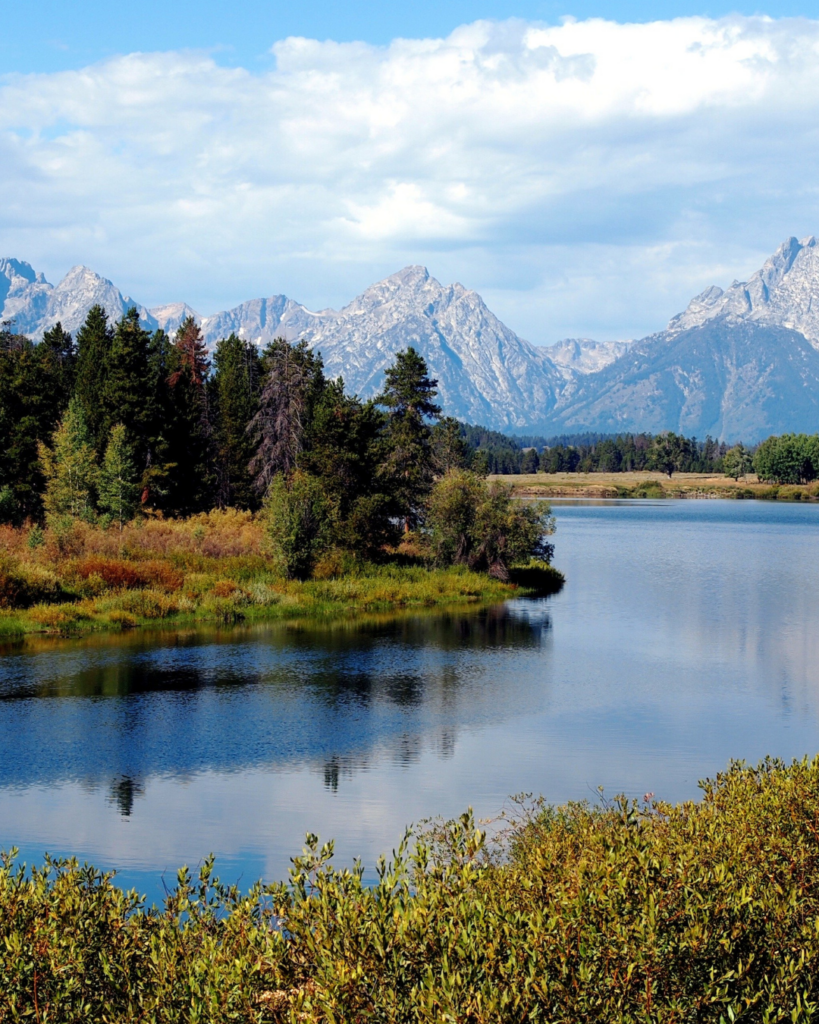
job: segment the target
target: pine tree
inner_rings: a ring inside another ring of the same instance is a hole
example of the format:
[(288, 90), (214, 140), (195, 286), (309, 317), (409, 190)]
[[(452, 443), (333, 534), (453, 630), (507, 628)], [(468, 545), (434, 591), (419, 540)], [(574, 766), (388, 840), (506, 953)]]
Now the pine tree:
[(140, 478), (140, 502), (144, 509), (156, 508), (163, 509), (170, 508), (168, 499), (171, 491), (171, 476), (173, 471), (169, 441), (174, 419), (169, 380), (173, 355), (170, 339), (163, 330), (157, 330), (152, 336), (148, 345), (147, 372), (145, 395), (145, 435), (147, 448)]
[(388, 410), (386, 434), (387, 453), (380, 472), (388, 481), (397, 504), (398, 513), (404, 520), (406, 530), (413, 528), (421, 521), (425, 501), (431, 487), (434, 473), (429, 419), (438, 418), (441, 409), (432, 401), (437, 394), (437, 381), (429, 377), (426, 362), (416, 350), (409, 346), (407, 350), (397, 353), (394, 364), (386, 370), (384, 388), (376, 401)]
[(328, 382), (315, 404), (304, 440), (304, 450), (300, 457), (300, 466), (319, 480), (333, 508), (333, 543), (369, 558), (378, 558), (383, 552), (383, 548), (397, 540), (394, 518), (394, 503), (377, 471), (383, 452), (382, 432), (385, 416), (370, 402), (364, 404), (357, 398), (345, 394), (343, 379)]
[(49, 441), (66, 408), (71, 393), (74, 365), (72, 338), (57, 324), (37, 346), (23, 336), (11, 334), (8, 329), (0, 333), (0, 478), (0, 488), (8, 488), (0, 518), (18, 523), (28, 517), (37, 518), (42, 514), (42, 493), (44, 486), (38, 452), (38, 443)]
[(214, 374), (211, 382), (217, 471), (217, 501), (221, 507), (251, 508), (257, 504), (255, 491), (249, 465), (255, 453), (254, 443), (249, 428), (258, 408), (261, 373), (261, 363), (256, 346), (231, 334), (229, 338), (218, 341), (214, 355)]
[(98, 477), (98, 467), (90, 432), (87, 427), (79, 400), (73, 397), (64, 417), (54, 434), (51, 449), (40, 441), (39, 452), (43, 475), (46, 481), (44, 504), (47, 516), (56, 519), (65, 516), (84, 519), (92, 519), (94, 514), (94, 494)]
[(263, 353), (264, 376), (258, 410), (251, 423), (256, 450), (250, 466), (257, 492), (264, 495), (275, 476), (280, 473), (289, 474), (298, 466), (313, 410), (326, 385), (320, 356), (311, 352), (304, 341), (292, 346), (282, 339), (275, 339)]
[(132, 446), (128, 444), (126, 428), (121, 424), (116, 424), (111, 430), (103, 461), (99, 471), (98, 502), (100, 510), (118, 524), (121, 532), (125, 523), (133, 519), (137, 506), (139, 491)]
[(37, 347), (37, 353), (41, 366), (42, 377), (47, 379), (51, 401), (59, 413), (54, 419), (55, 424), (64, 411), (74, 390), (75, 382), (77, 355), (76, 350), (71, 334), (65, 331), (59, 321), (55, 326), (44, 333), (42, 340)]
[(170, 348), (168, 385), (170, 402), (171, 420), (168, 432), (169, 492), (167, 499), (168, 507), (178, 514), (187, 515), (210, 508), (214, 483), (211, 426), (207, 382), (210, 366), (201, 330), (193, 318), (189, 317), (181, 325)]
[(115, 326), (108, 351), (106, 370), (101, 390), (102, 417), (96, 447), (99, 456), (103, 455), (114, 425), (122, 424), (134, 449), (133, 454), (138, 466), (144, 466), (148, 448), (148, 425), (147, 421), (149, 384), (149, 348), (152, 336), (143, 328), (136, 308), (131, 308)]
[(106, 416), (104, 391), (113, 332), (109, 326), (107, 315), (102, 306), (96, 304), (89, 312), (83, 325), (77, 333), (77, 360), (75, 394), (79, 401), (85, 423), (96, 446), (104, 441), (106, 434), (104, 427)]

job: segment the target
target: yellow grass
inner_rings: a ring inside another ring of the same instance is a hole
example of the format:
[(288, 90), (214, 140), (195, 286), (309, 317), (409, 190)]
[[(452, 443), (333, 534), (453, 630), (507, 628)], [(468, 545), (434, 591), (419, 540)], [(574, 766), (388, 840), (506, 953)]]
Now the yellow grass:
[[(735, 498), (756, 498), (786, 500), (816, 500), (819, 496), (819, 484), (778, 486), (759, 482), (753, 474), (735, 481), (722, 475), (699, 473), (675, 473), (672, 478), (660, 472), (644, 471), (616, 473), (542, 473), (490, 477), (512, 486), (514, 493), (522, 496), (615, 498), (620, 497), (658, 497), (681, 498), (710, 497)], [(650, 493), (643, 495), (637, 492), (647, 489)]]

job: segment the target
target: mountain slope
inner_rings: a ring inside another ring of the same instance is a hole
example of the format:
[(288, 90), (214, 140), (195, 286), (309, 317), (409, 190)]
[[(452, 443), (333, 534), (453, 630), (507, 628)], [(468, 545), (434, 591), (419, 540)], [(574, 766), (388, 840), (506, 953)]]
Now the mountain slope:
[(672, 430), (702, 438), (709, 435), (729, 441), (754, 441), (775, 433), (819, 429), (819, 352), (797, 331), (747, 320), (736, 323), (726, 316), (678, 333), (664, 333), (643, 340), (610, 366), (580, 384), (571, 401), (550, 420), (550, 426), (567, 431), (591, 430), (603, 432)]
[[(255, 299), (200, 320), (208, 345), (233, 332), (262, 347), (280, 335), (292, 342), (302, 338), (322, 354), (329, 376), (342, 375), (349, 388), (367, 398), (381, 389), (384, 371), (399, 350), (411, 344), (421, 352), (439, 383), (439, 399), (445, 413), (496, 429), (529, 432), (564, 432), (671, 429), (689, 434), (752, 441), (773, 432), (819, 429), (819, 244), (813, 237), (787, 240), (747, 282), (736, 282), (724, 291), (714, 285), (700, 294), (660, 332), (638, 342), (599, 342), (569, 338), (549, 348), (536, 348), (517, 336), (489, 310), (479, 295), (458, 284), (443, 286), (422, 267), (408, 267), (371, 286), (341, 310), (313, 311), (283, 295)], [(101, 303), (115, 320), (135, 303), (104, 278), (83, 267), (74, 267), (55, 288), (23, 260), (0, 260), (0, 320), (15, 320), (14, 329), (37, 339), (58, 320), (75, 334), (93, 303)], [(183, 302), (146, 309), (136, 304), (146, 326), (174, 332), (186, 316), (199, 316)]]

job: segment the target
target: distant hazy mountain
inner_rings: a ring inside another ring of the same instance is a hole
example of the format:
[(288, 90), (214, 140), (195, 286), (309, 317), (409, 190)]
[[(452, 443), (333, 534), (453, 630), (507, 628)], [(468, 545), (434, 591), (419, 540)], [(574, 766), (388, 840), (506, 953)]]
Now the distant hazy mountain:
[[(233, 332), (261, 346), (281, 335), (291, 342), (303, 338), (322, 354), (329, 375), (343, 375), (348, 387), (367, 398), (380, 390), (384, 371), (398, 350), (412, 344), (423, 354), (439, 383), (441, 404), (447, 414), (502, 430), (562, 432), (674, 429), (692, 435), (753, 441), (771, 433), (792, 430), (819, 431), (819, 247), (813, 237), (785, 242), (750, 280), (723, 290), (714, 285), (699, 295), (660, 332), (637, 342), (600, 342), (569, 338), (550, 347), (534, 347), (511, 331), (488, 309), (479, 295), (458, 284), (443, 286), (422, 267), (409, 267), (371, 286), (342, 310), (313, 311), (283, 295), (255, 299), (200, 320), (209, 345)], [(145, 309), (88, 268), (75, 267), (55, 288), (23, 261), (0, 259), (0, 319), (15, 321), (14, 330), (38, 338), (58, 320), (75, 333), (92, 305), (100, 302), (114, 320), (135, 304), (147, 327), (174, 332), (187, 316), (200, 316), (184, 302)]]
[(627, 351), (632, 343), (628, 341), (599, 342), (588, 339), (565, 339), (547, 347), (545, 351), (549, 359), (559, 366), (568, 370), (572, 373), (585, 374), (596, 373), (612, 363)]
[(553, 415), (552, 426), (568, 433), (589, 430), (604, 432), (659, 431), (670, 428), (690, 436), (753, 441), (778, 432), (819, 430), (819, 353), (800, 333), (780, 327), (768, 326), (749, 321), (734, 324), (720, 318), (675, 334), (661, 334), (637, 343), (617, 361), (581, 382), (567, 406)]
[(635, 343), (613, 363), (564, 390), (548, 420), (553, 431), (583, 430), (600, 431), (671, 429), (700, 437), (754, 441), (773, 433), (819, 430), (819, 247), (812, 236), (800, 241), (792, 237), (746, 282), (736, 282), (725, 291), (713, 285), (693, 299), (685, 311), (672, 318), (666, 330)]
[(198, 323), (202, 318), (195, 310), (184, 302), (179, 302), (152, 308), (148, 311), (159, 327), (170, 335), (174, 335), (180, 326), (188, 317), (193, 317)]
[(9, 259), (0, 261), (0, 296), (3, 300), (1, 319), (14, 321), (14, 330), (37, 340), (59, 321), (66, 330), (75, 333), (84, 321), (90, 308), (96, 304), (103, 305), (112, 320), (116, 320), (135, 305), (147, 327), (154, 330), (158, 323), (145, 308), (120, 292), (111, 282), (83, 266), (74, 266), (57, 286), (50, 285), (41, 274), (36, 274), (28, 263)]

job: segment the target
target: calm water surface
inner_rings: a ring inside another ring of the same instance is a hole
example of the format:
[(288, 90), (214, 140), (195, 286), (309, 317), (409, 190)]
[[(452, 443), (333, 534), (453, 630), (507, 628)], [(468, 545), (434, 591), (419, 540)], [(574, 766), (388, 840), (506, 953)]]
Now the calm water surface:
[(560, 596), (515, 602), (487, 611), (303, 629), (278, 625), (250, 630), (142, 635), (78, 641), (40, 641), (0, 649), (0, 847), (18, 846), (29, 862), (48, 852), (71, 853), (120, 871), (120, 880), (157, 896), (182, 862), (194, 865), (213, 850), (225, 879), (282, 878), (307, 829), (335, 839), (340, 861), (360, 855), (368, 866), (397, 842), (406, 823), (434, 815), (455, 815), (471, 804), (480, 816), (496, 814), (510, 794), (530, 790), (555, 801), (596, 797), (596, 789), (675, 799), (697, 795), (697, 779), (716, 773), (732, 758), (755, 760), (768, 753), (790, 758), (819, 750), (819, 507), (755, 502), (684, 501), (652, 503), (557, 504), (556, 562), (569, 580)]

